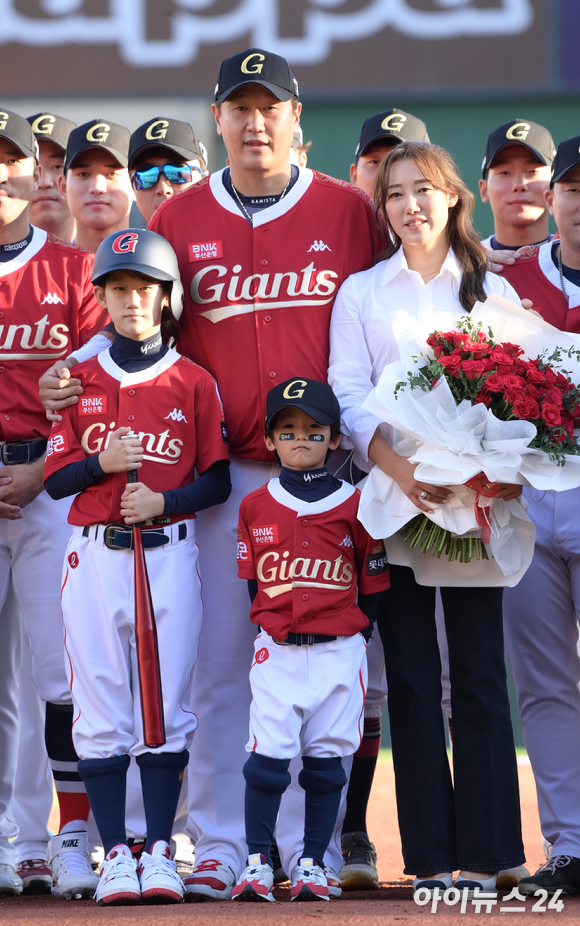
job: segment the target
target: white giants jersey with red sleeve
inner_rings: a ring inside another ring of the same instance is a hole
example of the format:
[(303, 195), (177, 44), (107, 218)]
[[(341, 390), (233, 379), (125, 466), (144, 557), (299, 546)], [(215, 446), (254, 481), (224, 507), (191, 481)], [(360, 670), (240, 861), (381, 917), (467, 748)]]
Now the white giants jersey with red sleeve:
[(302, 168), (295, 183), (281, 201), (254, 214), (252, 227), (222, 183), (223, 170), (164, 203), (154, 215), (149, 228), (165, 237), (176, 250), (185, 294), (179, 350), (200, 364), (217, 379), (224, 406), (232, 453), (243, 458), (272, 463), (274, 456), (264, 447), (263, 428), (267, 392), (278, 383), (295, 376), (327, 381), (330, 313), (340, 285), (350, 274), (370, 267), (376, 254), (385, 246), (384, 236), (377, 230), (374, 211), (367, 196), (345, 182)]
[(49, 367), (89, 340), (108, 320), (107, 312), (96, 303), (91, 282), (93, 254), (65, 243), (41, 229), (34, 228), (32, 240), (28, 246), (16, 252), (13, 259), (0, 264), (0, 440), (21, 440), (47, 436), (50, 429), (38, 392), (38, 380)]
[(373, 540), (357, 518), (360, 491), (344, 481), (340, 489), (323, 499), (313, 502), (305, 502), (287, 492), (276, 478), (244, 498), (240, 506), (238, 529), (238, 574), (240, 578), (258, 580), (258, 591), (251, 610), (251, 621), (260, 625), (275, 639), (284, 640), (289, 632), (346, 636), (353, 635), (368, 625), (368, 620), (356, 604), (357, 588), (365, 595), (387, 589), (390, 584), (388, 566), (382, 541)]
[[(142, 371), (127, 373), (115, 364), (108, 350), (75, 367), (75, 376), (81, 379), (84, 392), (78, 403), (64, 410), (62, 422), (54, 425), (48, 442), (45, 467), (45, 478), (69, 463), (83, 460), (88, 455), (98, 454), (107, 447), (110, 434), (121, 426), (130, 427), (139, 437), (145, 452), (142, 467), (138, 469), (138, 479), (155, 493), (184, 487), (194, 480), (194, 467), (200, 474), (220, 459), (229, 459), (221, 405), (215, 382), (208, 373), (171, 349), (154, 365)], [(127, 483), (127, 473), (107, 474), (74, 498), (68, 520), (72, 525), (85, 525), (121, 521), (120, 500)], [(175, 522), (188, 517), (180, 514), (172, 517)]]

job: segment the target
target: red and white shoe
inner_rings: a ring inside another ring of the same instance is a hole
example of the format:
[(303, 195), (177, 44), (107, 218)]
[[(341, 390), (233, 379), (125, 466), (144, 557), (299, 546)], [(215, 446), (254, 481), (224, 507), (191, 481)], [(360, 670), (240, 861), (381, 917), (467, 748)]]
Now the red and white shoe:
[(264, 856), (260, 854), (254, 854), (247, 858), (248, 864), (232, 890), (232, 900), (256, 902), (265, 901), (275, 902), (272, 890), (274, 881), (273, 868), (265, 860)]
[(196, 864), (191, 875), (183, 880), (186, 900), (200, 901), (211, 900), (231, 900), (233, 887), (236, 882), (235, 874), (228, 865), (216, 859), (206, 859)]
[(52, 870), (45, 859), (29, 859), (19, 862), (16, 868), (16, 872), (22, 880), (23, 886), (23, 893), (28, 895), (47, 894), (51, 893), (52, 885), (53, 881), (52, 876)]
[(138, 869), (142, 901), (146, 903), (182, 903), (184, 890), (183, 884), (176, 870), (176, 863), (171, 857), (170, 845), (163, 840), (158, 840), (152, 845), (150, 853), (142, 851), (138, 865)]
[(329, 890), (325, 871), (311, 858), (300, 858), (298, 865), (294, 867), (291, 873), (291, 901), (310, 901), (329, 900)]
[(95, 898), (99, 905), (113, 905), (138, 904), (141, 900), (141, 890), (136, 868), (136, 862), (128, 845), (120, 844), (112, 848), (102, 863)]
[(325, 866), (324, 872), (326, 877), (330, 899), (340, 899), (342, 892), (342, 883), (338, 874), (331, 866)]

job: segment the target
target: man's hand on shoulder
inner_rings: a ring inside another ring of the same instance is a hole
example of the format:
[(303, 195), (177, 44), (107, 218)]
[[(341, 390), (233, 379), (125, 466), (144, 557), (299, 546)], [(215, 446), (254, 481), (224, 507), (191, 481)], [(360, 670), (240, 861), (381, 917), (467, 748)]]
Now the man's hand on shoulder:
[(486, 248), (488, 259), (488, 270), (495, 273), (501, 273), (505, 266), (510, 266), (516, 263), (517, 259), (525, 256), (529, 256), (532, 247), (527, 245), (515, 251), (511, 250), (494, 250)]
[(62, 417), (57, 411), (79, 402), (77, 397), (84, 392), (80, 380), (71, 376), (70, 368), (76, 364), (76, 360), (70, 358), (63, 361), (58, 361), (45, 372), (39, 381), (39, 392), (41, 400), (46, 410), (46, 417), (53, 422), (62, 422)]

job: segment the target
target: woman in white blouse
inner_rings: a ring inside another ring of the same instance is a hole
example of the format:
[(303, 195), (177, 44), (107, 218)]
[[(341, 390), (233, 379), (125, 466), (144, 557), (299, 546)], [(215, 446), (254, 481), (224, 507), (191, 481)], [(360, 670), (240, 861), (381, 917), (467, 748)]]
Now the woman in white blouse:
[[(415, 888), (451, 887), (453, 871), (460, 870), (455, 886), (494, 890), (497, 872), (523, 864), (517, 770), (505, 676), (500, 588), (446, 587), (441, 589), (449, 651), (453, 740), (453, 782), (447, 757), (441, 706), (441, 666), (435, 626), (435, 588), (417, 585), (411, 568), (391, 565), (391, 589), (386, 598), (389, 607), (378, 623), (385, 651), (398, 811), (406, 873), (415, 875)], [(392, 242), (374, 267), (347, 278), (337, 296), (331, 320), (329, 381), (341, 403), (343, 429), (367, 471), (374, 462), (395, 480), (420, 511), (430, 510), (424, 503), (444, 504), (451, 491), (415, 479), (415, 465), (391, 449), (388, 427), (361, 407), (387, 363), (420, 351), (430, 331), (452, 329), (460, 317), (493, 292), (519, 303), (516, 293), (506, 281), (487, 272), (487, 258), (472, 227), (474, 197), (460, 179), (451, 155), (436, 145), (408, 142), (395, 147), (380, 165), (374, 199), (391, 232)], [(507, 499), (520, 495), (521, 487), (505, 485), (498, 495)]]

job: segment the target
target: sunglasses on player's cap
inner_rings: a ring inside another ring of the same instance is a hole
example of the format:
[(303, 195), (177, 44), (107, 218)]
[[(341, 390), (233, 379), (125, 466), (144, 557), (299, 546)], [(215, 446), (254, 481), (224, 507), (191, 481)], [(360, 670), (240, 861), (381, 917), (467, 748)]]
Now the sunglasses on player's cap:
[(292, 407), (300, 409), (320, 425), (329, 425), (340, 422), (340, 405), (332, 389), (328, 383), (316, 380), (296, 377), (280, 384), (269, 391), (267, 395), (267, 408), (265, 424), (266, 431), (272, 427), (276, 414), (284, 408)]
[(26, 157), (33, 157), (38, 161), (39, 153), (38, 144), (29, 122), (23, 117), (18, 114), (4, 108), (0, 106), (0, 139), (5, 139), (10, 142)]
[(248, 83), (256, 83), (268, 89), (281, 103), (299, 97), (298, 83), (291, 70), (286, 60), (282, 57), (262, 49), (252, 48), (226, 59), (222, 63), (217, 84), (215, 90), (215, 100), (220, 103), (227, 99), (234, 91)]
[(119, 163), (121, 167), (127, 167), (130, 138), (130, 132), (126, 127), (101, 119), (94, 119), (71, 131), (66, 149), (65, 160), (65, 169), (67, 170), (72, 167), (77, 157), (84, 151), (91, 148), (100, 148), (112, 155)]
[(482, 171), (484, 179), (496, 156), (503, 148), (515, 144), (519, 144), (526, 148), (539, 160), (545, 165), (551, 165), (556, 153), (555, 145), (548, 129), (530, 120), (516, 119), (499, 127), (489, 135), (485, 154), (482, 165)]
[(41, 112), (27, 117), (27, 121), (31, 126), (32, 130), (38, 141), (44, 140), (52, 142), (65, 152), (71, 131), (76, 128), (76, 123), (70, 120), (52, 113), (46, 112)]
[(376, 142), (385, 139), (392, 139), (397, 143), (405, 141), (430, 142), (425, 123), (420, 119), (399, 109), (390, 109), (370, 117), (364, 122), (355, 152), (355, 157), (359, 157), (365, 153), (366, 149)]
[(131, 135), (129, 148), (128, 165), (131, 170), (137, 156), (143, 157), (149, 148), (159, 147), (167, 149), (168, 154), (173, 154), (187, 161), (198, 159), (203, 159), (206, 164), (208, 160), (207, 150), (195, 133), (191, 125), (179, 120), (163, 117), (155, 117), (138, 127)]
[(564, 141), (559, 144), (552, 166), (552, 173), (550, 183), (550, 188), (556, 182), (562, 179), (567, 172), (580, 163), (580, 136), (577, 136)]

